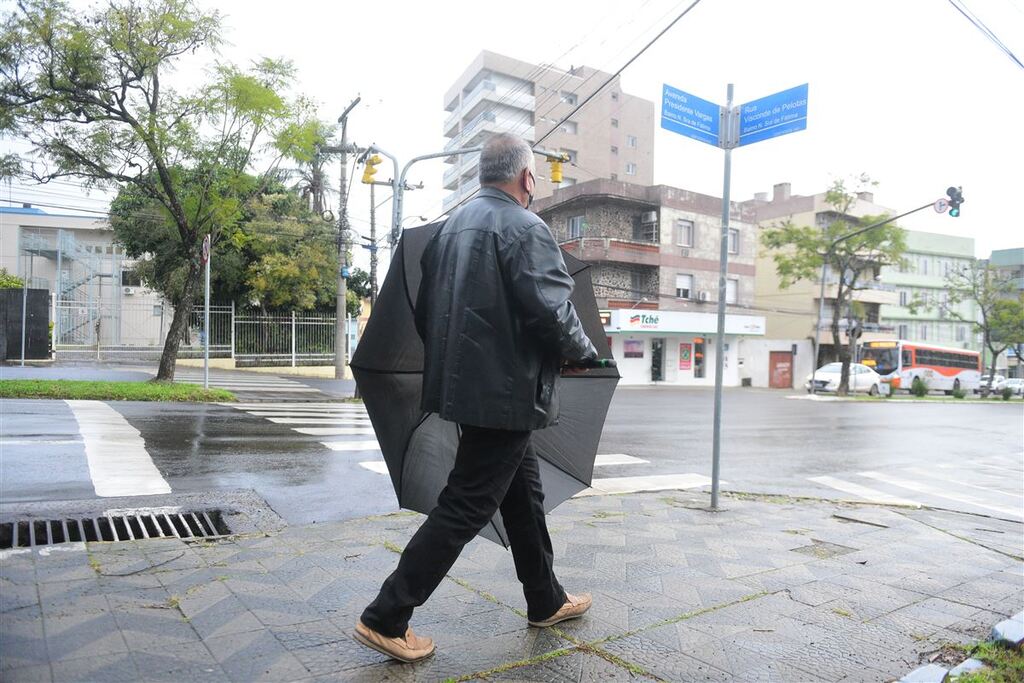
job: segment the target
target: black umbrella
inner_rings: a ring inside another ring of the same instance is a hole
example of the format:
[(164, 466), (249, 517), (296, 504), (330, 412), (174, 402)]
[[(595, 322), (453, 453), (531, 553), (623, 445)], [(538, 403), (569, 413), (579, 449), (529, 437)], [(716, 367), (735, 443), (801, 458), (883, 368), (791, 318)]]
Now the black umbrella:
[[(459, 440), (458, 426), (420, 409), (424, 348), (414, 326), (415, 299), (421, 277), (420, 257), (440, 223), (405, 230), (364, 332), (351, 361), (353, 373), (375, 431), (401, 507), (425, 513), (434, 508), (454, 463)], [(534, 433), (532, 443), (538, 455), (547, 512), (590, 485), (601, 431), (619, 375), (615, 368), (600, 368), (564, 378), (560, 387), (560, 424)], [(565, 263), (576, 284), (572, 299), (587, 334), (596, 346), (600, 359), (612, 357), (596, 305), (588, 265), (563, 251)], [(509, 544), (498, 512), (481, 534), (494, 541)]]

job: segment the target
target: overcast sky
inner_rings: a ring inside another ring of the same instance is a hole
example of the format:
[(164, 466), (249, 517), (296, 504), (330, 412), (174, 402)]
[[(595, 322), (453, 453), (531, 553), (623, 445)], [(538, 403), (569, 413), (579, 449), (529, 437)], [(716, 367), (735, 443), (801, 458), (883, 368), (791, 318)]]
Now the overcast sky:
[[(1024, 215), (1016, 201), (1024, 195), (1024, 71), (945, 0), (704, 0), (621, 75), (623, 91), (654, 101), (658, 120), (663, 83), (724, 105), (726, 85), (734, 82), (737, 104), (809, 82), (808, 130), (734, 150), (731, 198), (742, 201), (781, 182), (790, 182), (795, 195), (822, 192), (834, 178), (865, 172), (877, 179), (876, 202), (899, 213), (943, 196), (948, 185), (962, 185), (965, 201), (960, 219), (925, 211), (900, 222), (907, 228), (975, 237), (976, 255), (986, 258), (992, 249), (1024, 246)], [(323, 118), (334, 120), (357, 93), (363, 100), (350, 117), (350, 139), (360, 144), (375, 142), (403, 160), (443, 149), (443, 93), (483, 48), (530, 62), (591, 66), (614, 72), (693, 0), (577, 0), (511, 3), (394, 1), (389, 3), (243, 0), (199, 0), (224, 12), (227, 40), (222, 57), (241, 63), (263, 56), (290, 58), (299, 70), (299, 89), (320, 103)], [(721, 150), (658, 128), (655, 133), (655, 182), (721, 197), (723, 162)], [(965, 4), (1020, 58), (1024, 60), (1024, 3), (1020, 0), (964, 0)], [(426, 188), (407, 194), (406, 216), (438, 216), (441, 207), (443, 162), (423, 162), (409, 176)], [(350, 204), (354, 229), (367, 233), (368, 191), (356, 178)], [(391, 207), (378, 210), (379, 230), (386, 230)], [(387, 197), (386, 188), (377, 188), (378, 201)]]

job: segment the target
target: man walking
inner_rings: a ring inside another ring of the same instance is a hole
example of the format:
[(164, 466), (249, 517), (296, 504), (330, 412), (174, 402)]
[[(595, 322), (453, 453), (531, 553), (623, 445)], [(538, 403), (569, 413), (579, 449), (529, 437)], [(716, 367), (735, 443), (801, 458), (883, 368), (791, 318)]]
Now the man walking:
[(569, 300), (574, 285), (549, 229), (540, 218), (528, 210), (536, 184), (532, 148), (517, 136), (499, 134), (489, 138), (480, 154), (480, 193), (448, 219), (425, 249), (421, 262), (423, 274), (416, 307), (416, 327), (425, 344), (422, 409), (459, 425), (461, 436), (455, 464), (433, 510), (405, 548), (396, 570), (386, 579), (376, 599), (364, 611), (353, 634), (359, 642), (399, 660), (413, 663), (434, 653), (434, 641), (414, 634), (408, 624), (415, 607), (422, 605), (441, 582), (462, 551), (500, 508), (518, 577), (524, 588), (529, 625), (543, 628), (582, 615), (591, 605), (590, 595), (569, 596), (554, 576), (552, 547), (546, 526), (538, 461), (530, 443), (531, 432), (554, 424), (558, 417), (557, 383), (561, 365), (595, 359), (597, 354)]

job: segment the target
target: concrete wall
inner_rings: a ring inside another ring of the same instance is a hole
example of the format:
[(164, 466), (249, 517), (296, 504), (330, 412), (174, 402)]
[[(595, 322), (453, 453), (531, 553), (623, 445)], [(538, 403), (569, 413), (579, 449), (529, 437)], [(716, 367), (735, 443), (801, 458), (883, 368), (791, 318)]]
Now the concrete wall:
[(793, 378), (794, 390), (802, 390), (805, 378), (813, 371), (813, 346), (811, 341), (806, 339), (767, 339), (745, 338), (740, 343), (741, 378), (750, 378), (751, 386), (768, 388), (770, 383), (770, 351), (790, 352), (795, 343), (797, 352), (793, 360)]

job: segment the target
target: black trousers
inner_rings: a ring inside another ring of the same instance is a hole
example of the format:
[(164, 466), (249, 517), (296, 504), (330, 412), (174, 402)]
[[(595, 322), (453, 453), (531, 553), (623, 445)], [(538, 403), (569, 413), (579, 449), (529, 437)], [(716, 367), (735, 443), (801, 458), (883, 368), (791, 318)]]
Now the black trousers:
[(565, 592), (554, 575), (552, 546), (546, 525), (538, 461), (530, 443), (531, 432), (496, 430), (464, 425), (454, 467), (435, 507), (404, 549), (397, 568), (384, 582), (378, 596), (362, 613), (362, 622), (381, 634), (391, 637), (403, 637), (414, 609), (426, 601), (456, 561), (463, 548), (488, 523), (499, 508), (510, 543), (518, 578), (523, 586), (530, 620), (543, 620), (555, 613), (566, 602)]

